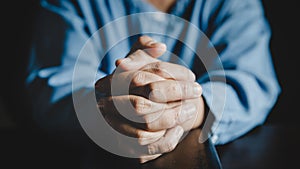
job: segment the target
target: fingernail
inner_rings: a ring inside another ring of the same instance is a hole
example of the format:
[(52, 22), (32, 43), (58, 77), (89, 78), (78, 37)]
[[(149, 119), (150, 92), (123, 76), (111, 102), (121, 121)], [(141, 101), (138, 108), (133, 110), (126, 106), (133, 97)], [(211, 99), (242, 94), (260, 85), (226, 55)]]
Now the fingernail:
[(194, 117), (194, 116), (196, 112), (196, 106), (193, 104), (186, 104), (188, 105), (184, 105), (182, 108), (182, 110), (179, 117), (179, 123), (182, 123)]
[(148, 42), (147, 45), (148, 46), (155, 46), (158, 42), (156, 40), (152, 40)]
[(202, 89), (200, 85), (196, 83), (194, 85), (194, 90), (193, 88), (194, 92), (193, 94), (194, 96), (195, 97), (200, 97), (202, 94)]
[(160, 42), (154, 41), (150, 41), (148, 45), (150, 47), (157, 47), (162, 49), (165, 48), (165, 44)]

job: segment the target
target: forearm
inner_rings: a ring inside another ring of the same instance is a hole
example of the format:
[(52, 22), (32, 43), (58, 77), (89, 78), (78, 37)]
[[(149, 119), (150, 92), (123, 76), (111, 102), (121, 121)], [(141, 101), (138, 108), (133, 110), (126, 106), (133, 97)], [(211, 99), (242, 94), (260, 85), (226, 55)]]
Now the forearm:
[(244, 134), (256, 126), (262, 124), (270, 111), (276, 100), (279, 92), (279, 88), (276, 84), (275, 79), (271, 78), (267, 80), (268, 82), (264, 84), (265, 88), (264, 89), (254, 76), (240, 72), (227, 72), (227, 82), (215, 81), (210, 81), (202, 82), (203, 94), (204, 99), (210, 110), (214, 118), (209, 118), (206, 122), (212, 133), (217, 139), (215, 144), (224, 144), (231, 141)]
[[(65, 74), (69, 70), (62, 70), (50, 76), (45, 77), (41, 76), (43, 70), (39, 70), (37, 74), (32, 73), (32, 76), (34, 76), (33, 80), (27, 82), (27, 88), (29, 99), (30, 99), (32, 112), (31, 117), (34, 121), (36, 126), (44, 130), (53, 131), (76, 131), (81, 128), (78, 122), (74, 108), (72, 93), (79, 97), (83, 99), (94, 92), (94, 87), (93, 83), (81, 83), (87, 81), (82, 78), (72, 81), (72, 74)], [(98, 71), (95, 79), (98, 79), (106, 75), (104, 72)], [(76, 88), (72, 88), (72, 83), (77, 83)], [(52, 82), (55, 81), (60, 82), (60, 84), (56, 83), (56, 84)], [(65, 83), (61, 82), (65, 81)]]

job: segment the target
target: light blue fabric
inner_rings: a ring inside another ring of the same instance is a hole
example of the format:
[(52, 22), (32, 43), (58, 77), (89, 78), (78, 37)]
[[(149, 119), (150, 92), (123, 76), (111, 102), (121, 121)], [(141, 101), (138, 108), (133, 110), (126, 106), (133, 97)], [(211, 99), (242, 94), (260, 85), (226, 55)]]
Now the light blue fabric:
[[(121, 41), (118, 45), (111, 49), (104, 59), (101, 65), (97, 65), (97, 58), (112, 42), (114, 38), (118, 39), (118, 34), (126, 35), (133, 31), (140, 31), (142, 35), (145, 30), (151, 30), (161, 32), (168, 32), (184, 39), (190, 46), (186, 46), (172, 38), (155, 34), (148, 34), (158, 41), (166, 43), (169, 51), (182, 58), (182, 64), (187, 65), (197, 76), (198, 82), (202, 85), (204, 98), (211, 111), (216, 114), (212, 132), (215, 144), (223, 144), (233, 140), (249, 131), (256, 126), (262, 124), (276, 101), (280, 89), (274, 71), (269, 49), (270, 31), (269, 25), (265, 19), (261, 2), (257, 0), (178, 0), (168, 13), (184, 19), (203, 31), (217, 50), (225, 71), (226, 82), (217, 79), (223, 72), (214, 66), (214, 58), (205, 58), (211, 61), (206, 69), (211, 73), (209, 78), (202, 64), (196, 59), (195, 54), (189, 47), (191, 47), (196, 51), (209, 49), (209, 43), (203, 48), (200, 35), (166, 19), (153, 17), (146, 20), (132, 19), (128, 25), (124, 24), (111, 30), (106, 30), (102, 36), (95, 39), (95, 50), (89, 54), (96, 57), (82, 59), (77, 63), (86, 66), (86, 71), (82, 74), (82, 78), (95, 75), (88, 73), (98, 69), (96, 80), (112, 72), (115, 68), (114, 63), (116, 59), (123, 57), (128, 53), (137, 36), (130, 37)], [(145, 1), (139, 0), (73, 0), (41, 0), (41, 12), (36, 22), (35, 37), (32, 43), (31, 61), (27, 79), (28, 89), (33, 105), (33, 116), (42, 127), (60, 130), (73, 129), (76, 122), (72, 106), (72, 76), (75, 63), (81, 49), (86, 42), (95, 32), (106, 24), (121, 17), (136, 13), (151, 12), (155, 15), (159, 11)], [(210, 90), (213, 84), (217, 90), (226, 90), (226, 97), (225, 104), (212, 104), (212, 99), (219, 97)], [(174, 57), (167, 54), (160, 59), (167, 61), (174, 61)], [(94, 84), (82, 84), (82, 90), (92, 88)]]

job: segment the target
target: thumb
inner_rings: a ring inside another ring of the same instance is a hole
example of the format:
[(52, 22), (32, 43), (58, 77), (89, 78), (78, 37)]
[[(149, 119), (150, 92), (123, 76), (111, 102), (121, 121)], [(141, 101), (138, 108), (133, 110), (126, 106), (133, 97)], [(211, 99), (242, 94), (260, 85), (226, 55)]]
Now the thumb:
[(129, 55), (139, 49), (143, 50), (149, 54), (151, 56), (155, 58), (159, 57), (160, 56), (165, 52), (167, 47), (166, 46), (164, 43), (161, 43), (156, 41), (152, 38), (148, 36), (144, 35), (144, 36), (139, 37), (136, 43), (133, 45), (131, 50), (128, 55)]
[[(148, 36), (144, 35), (144, 36), (139, 37), (137, 41), (132, 47), (129, 53), (127, 54), (126, 59), (128, 56), (131, 60), (135, 60), (135, 55), (131, 55), (138, 50), (142, 50), (150, 56), (152, 58), (149, 58), (146, 60), (159, 61), (155, 59), (157, 58), (163, 54), (164, 54), (167, 48), (165, 44), (160, 42), (156, 42), (155, 40)], [(120, 64), (124, 59), (118, 59), (116, 62), (116, 66), (119, 66)]]

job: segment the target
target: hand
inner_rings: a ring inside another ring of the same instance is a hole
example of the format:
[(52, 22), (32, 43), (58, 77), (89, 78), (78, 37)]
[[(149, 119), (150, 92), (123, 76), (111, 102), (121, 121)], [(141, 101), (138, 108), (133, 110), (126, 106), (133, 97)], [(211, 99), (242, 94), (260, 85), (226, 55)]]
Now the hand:
[[(170, 101), (179, 99), (179, 101), (184, 101), (191, 104), (195, 106), (197, 110), (196, 116), (182, 124), (185, 131), (195, 128), (200, 126), (203, 120), (204, 116), (204, 103), (203, 99), (201, 95), (201, 88), (199, 84), (195, 83), (195, 77), (193, 73), (188, 69), (184, 67), (170, 63), (159, 61), (156, 57), (164, 53), (165, 47), (164, 45), (160, 44), (156, 44), (158, 48), (163, 50), (159, 50), (153, 53), (157, 48), (148, 48), (140, 44), (146, 44), (152, 41), (152, 39), (146, 36), (142, 36), (139, 40), (140, 43), (137, 43), (139, 48), (144, 49), (144, 51), (140, 50), (133, 54), (129, 54), (127, 58), (117, 60), (116, 65), (122, 70), (128, 70), (124, 73), (124, 77), (130, 77), (126, 80), (131, 79), (130, 89), (131, 93), (137, 95), (142, 96), (156, 102), (166, 102), (170, 103)], [(194, 89), (189, 85), (185, 84), (190, 82), (194, 82)], [(149, 55), (145, 54), (145, 48), (147, 53), (152, 52), (149, 59)], [(161, 78), (169, 80), (163, 82)], [(136, 69), (141, 70), (136, 73)], [(197, 98), (191, 99), (187, 98), (192, 98), (193, 96)], [(152, 75), (154, 74), (159, 76), (159, 77)], [(196, 97), (199, 93), (199, 98)], [(170, 121), (170, 118), (166, 119)], [(162, 45), (160, 48), (159, 45)]]
[[(181, 66), (169, 63), (161, 62), (154, 58), (162, 54), (164, 46), (159, 43), (154, 45), (150, 45), (150, 49), (145, 52), (141, 50), (132, 50), (130, 55), (126, 59), (118, 60), (116, 64), (124, 71), (119, 73), (115, 73), (98, 81), (95, 87), (101, 92), (110, 91), (111, 81), (112, 77), (117, 80), (117, 84), (124, 84), (124, 81), (132, 79), (129, 86), (129, 93), (135, 95), (125, 95), (108, 97), (100, 99), (99, 104), (102, 108), (102, 112), (106, 112), (105, 117), (115, 129), (129, 136), (137, 137), (141, 145), (147, 145), (149, 154), (154, 154), (151, 156), (145, 156), (141, 158), (142, 162), (158, 157), (159, 154), (168, 152), (174, 149), (183, 133), (182, 125), (186, 130), (191, 128), (195, 118), (198, 116), (197, 110), (201, 108), (201, 103), (202, 99), (198, 99), (201, 95), (201, 89), (199, 85), (194, 83), (195, 78), (192, 72)], [(119, 111), (115, 108), (113, 103), (120, 103), (116, 105), (123, 105), (126, 115), (134, 115), (141, 118), (143, 126), (134, 124), (128, 120), (119, 115)], [(142, 37), (139, 44), (143, 44), (148, 37)], [(128, 105), (129, 101), (133, 106), (133, 110), (128, 110)], [(130, 63), (125, 61), (130, 59)], [(162, 98), (161, 96), (167, 96)]]

